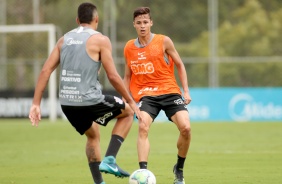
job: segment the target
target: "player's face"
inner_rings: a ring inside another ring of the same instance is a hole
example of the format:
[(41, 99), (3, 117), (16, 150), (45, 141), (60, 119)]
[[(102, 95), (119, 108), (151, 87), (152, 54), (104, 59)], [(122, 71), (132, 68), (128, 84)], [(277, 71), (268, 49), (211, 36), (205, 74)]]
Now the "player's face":
[(149, 34), (150, 34), (150, 29), (153, 24), (151, 19), (150, 18), (149, 14), (142, 14), (144, 15), (140, 15), (136, 17), (135, 18), (133, 24), (137, 32), (138, 36), (145, 36)]

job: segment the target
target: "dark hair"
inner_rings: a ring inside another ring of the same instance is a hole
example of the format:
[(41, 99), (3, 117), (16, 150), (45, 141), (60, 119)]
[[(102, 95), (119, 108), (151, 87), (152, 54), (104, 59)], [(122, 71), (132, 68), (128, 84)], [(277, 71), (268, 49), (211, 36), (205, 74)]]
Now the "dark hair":
[(78, 13), (78, 19), (80, 23), (85, 23), (90, 24), (93, 18), (93, 14), (94, 16), (97, 12), (97, 8), (94, 4), (90, 3), (83, 3), (79, 5), (77, 13)]
[(137, 16), (141, 15), (148, 14), (151, 20), (150, 9), (149, 7), (138, 7), (138, 8), (134, 10), (133, 17), (133, 21)]

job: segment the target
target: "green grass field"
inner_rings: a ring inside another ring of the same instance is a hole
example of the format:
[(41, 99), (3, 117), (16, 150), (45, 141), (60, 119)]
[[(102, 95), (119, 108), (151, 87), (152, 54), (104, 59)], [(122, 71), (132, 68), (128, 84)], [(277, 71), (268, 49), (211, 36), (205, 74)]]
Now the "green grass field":
[[(282, 184), (282, 123), (192, 123), (192, 140), (189, 155), (186, 162), (184, 175), (187, 184)], [(93, 183), (89, 170), (85, 154), (85, 137), (77, 134), (67, 121), (59, 121), (56, 123), (51, 123), (46, 120), (42, 121), (38, 128), (32, 127), (28, 120), (8, 120), (0, 119), (0, 184), (89, 184)], [(151, 149), (149, 160), (149, 168), (156, 176), (158, 184), (172, 184), (173, 179), (172, 168), (176, 160), (176, 141), (178, 136), (178, 132), (175, 126), (171, 123), (152, 124), (150, 133)], [(117, 158), (118, 164), (127, 171), (132, 172), (138, 168), (136, 145), (137, 124), (135, 122), (131, 131), (124, 143)], [(101, 127), (101, 134), (102, 154), (104, 155), (108, 144), (113, 123), (110, 123), (106, 128)], [(107, 184), (127, 184), (129, 179), (120, 179), (110, 175), (103, 175)]]

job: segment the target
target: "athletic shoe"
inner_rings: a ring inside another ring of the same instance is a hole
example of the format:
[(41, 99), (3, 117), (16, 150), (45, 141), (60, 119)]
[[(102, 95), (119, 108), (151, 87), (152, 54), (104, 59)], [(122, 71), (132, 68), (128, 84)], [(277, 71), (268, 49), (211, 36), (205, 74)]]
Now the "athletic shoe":
[(112, 156), (109, 156), (105, 157), (99, 166), (99, 168), (100, 172), (107, 173), (105, 174), (109, 173), (115, 175), (117, 177), (121, 177), (121, 178), (125, 177), (129, 177), (131, 175), (127, 172), (122, 170), (116, 163), (116, 159)]
[[(101, 182), (103, 183), (99, 183), (102, 184), (107, 184), (105, 182)], [(95, 184), (96, 184), (96, 183), (95, 182)]]
[(172, 184), (185, 184), (185, 181), (183, 175), (183, 171), (177, 171), (176, 168), (176, 164), (173, 169), (173, 172), (175, 175), (174, 183)]

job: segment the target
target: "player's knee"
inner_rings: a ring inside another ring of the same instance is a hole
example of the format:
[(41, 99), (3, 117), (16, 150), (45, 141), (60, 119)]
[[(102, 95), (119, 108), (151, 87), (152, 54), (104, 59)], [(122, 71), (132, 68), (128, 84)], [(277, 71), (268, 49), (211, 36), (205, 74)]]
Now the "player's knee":
[(183, 137), (188, 138), (191, 136), (191, 127), (189, 126), (185, 126), (181, 128), (180, 133)]
[(139, 123), (139, 134), (142, 135), (147, 136), (149, 131), (149, 126), (144, 123)]

